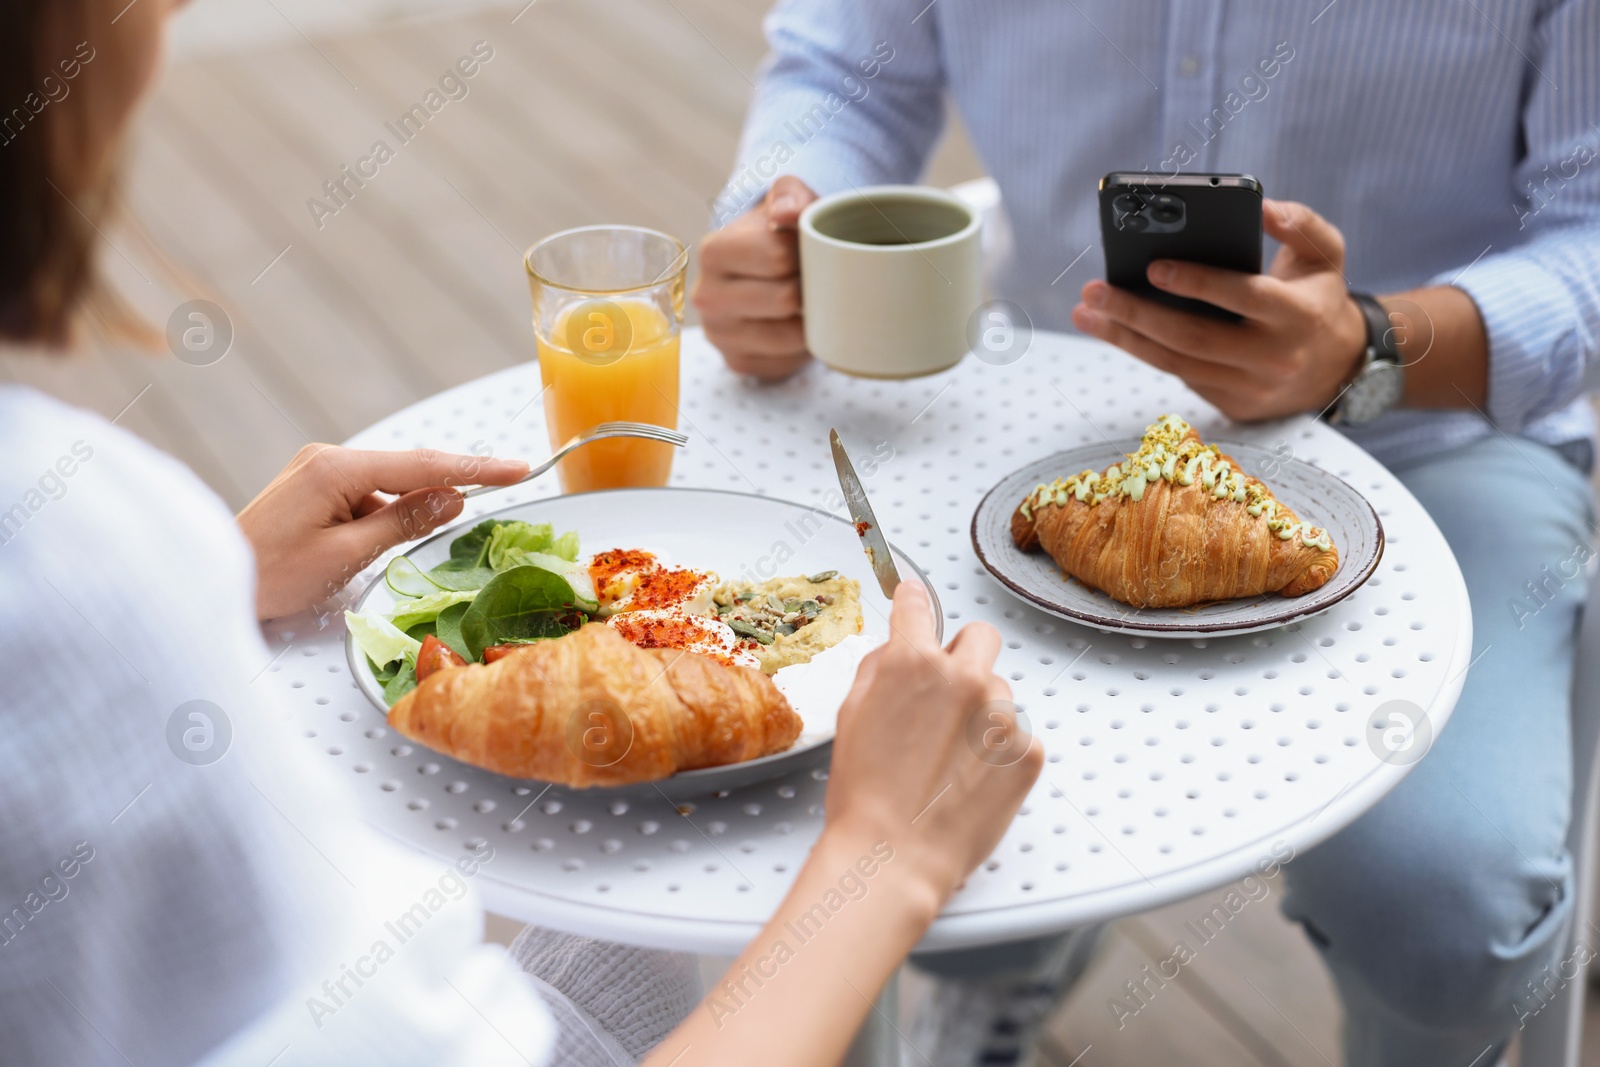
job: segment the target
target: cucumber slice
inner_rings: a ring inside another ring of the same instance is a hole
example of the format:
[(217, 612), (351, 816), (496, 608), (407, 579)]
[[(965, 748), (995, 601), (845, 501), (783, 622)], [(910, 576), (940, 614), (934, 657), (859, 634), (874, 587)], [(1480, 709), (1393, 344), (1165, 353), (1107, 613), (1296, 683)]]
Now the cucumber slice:
[(599, 602), (589, 573), (586, 567), (577, 567), (564, 573), (563, 576), (572, 588), (579, 607), (589, 614), (595, 614), (599, 609)]
[(433, 580), (407, 557), (402, 555), (392, 559), (387, 566), (385, 572), (386, 583), (393, 592), (406, 597), (420, 597), (439, 592), (443, 587)]

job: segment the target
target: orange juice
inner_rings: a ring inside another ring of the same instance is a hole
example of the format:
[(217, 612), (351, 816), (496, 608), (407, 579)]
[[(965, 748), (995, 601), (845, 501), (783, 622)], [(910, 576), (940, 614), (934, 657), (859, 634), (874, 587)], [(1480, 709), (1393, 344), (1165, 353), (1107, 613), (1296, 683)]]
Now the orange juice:
[[(658, 307), (647, 300), (593, 298), (569, 305), (558, 312), (552, 330), (536, 329), (536, 345), (544, 391), (544, 406), (553, 447), (575, 435), (605, 421), (638, 421), (676, 429), (679, 392), (679, 329)], [(619, 487), (666, 485), (675, 448), (668, 444), (632, 439), (613, 439), (587, 445), (566, 456), (557, 466), (564, 493)]]

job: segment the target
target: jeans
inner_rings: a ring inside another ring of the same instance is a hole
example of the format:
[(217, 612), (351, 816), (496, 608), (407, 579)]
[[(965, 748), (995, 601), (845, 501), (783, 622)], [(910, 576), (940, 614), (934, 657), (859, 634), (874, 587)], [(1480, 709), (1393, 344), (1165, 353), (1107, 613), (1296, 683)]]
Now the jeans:
[[(1285, 867), (1284, 914), (1302, 925), (1328, 965), (1345, 1005), (1346, 1063), (1371, 1067), (1489, 1065), (1528, 1014), (1538, 1010), (1546, 966), (1555, 973), (1571, 916), (1574, 871), (1564, 842), (1571, 813), (1571, 688), (1577, 624), (1588, 584), (1582, 565), (1592, 553), (1593, 500), (1587, 478), (1563, 453), (1533, 441), (1494, 435), (1452, 451), (1391, 466), (1438, 524), (1461, 566), (1472, 602), (1475, 661), (1450, 721), (1410, 776), (1355, 823)], [(1025, 968), (1047, 954), (1035, 943), (916, 957), (916, 962), (940, 974), (992, 979)]]

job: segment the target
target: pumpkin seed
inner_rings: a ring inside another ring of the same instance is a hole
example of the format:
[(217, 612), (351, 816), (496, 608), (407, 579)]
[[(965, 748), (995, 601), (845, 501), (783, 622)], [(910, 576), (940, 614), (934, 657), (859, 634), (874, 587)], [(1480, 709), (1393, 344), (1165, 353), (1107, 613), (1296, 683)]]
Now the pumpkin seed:
[(772, 593), (767, 594), (766, 604), (774, 611), (781, 614), (786, 610), (784, 601)]
[(768, 631), (738, 619), (729, 620), (728, 626), (738, 635), (753, 639), (764, 645), (771, 645), (774, 640), (774, 635)]
[(814, 583), (820, 583), (835, 578), (838, 574), (838, 570), (827, 570), (813, 575), (807, 576), (806, 581)]
[(775, 631), (777, 635), (784, 636), (792, 635), (796, 631), (796, 627), (789, 623), (786, 622), (777, 624)]

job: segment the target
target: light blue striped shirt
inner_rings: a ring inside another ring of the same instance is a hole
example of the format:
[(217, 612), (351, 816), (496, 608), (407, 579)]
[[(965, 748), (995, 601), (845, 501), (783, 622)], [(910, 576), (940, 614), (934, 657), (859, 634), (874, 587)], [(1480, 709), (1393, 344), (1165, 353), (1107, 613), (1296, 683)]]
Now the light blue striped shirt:
[(1243, 171), (1259, 177), (1268, 196), (1305, 202), (1341, 228), (1348, 245), (1346, 276), (1352, 288), (1382, 293), (1431, 284), (1455, 284), (1471, 295), (1484, 315), (1492, 353), (1486, 418), (1475, 411), (1395, 410), (1350, 435), (1386, 462), (1455, 446), (1500, 429), (1553, 444), (1589, 438), (1594, 425), (1582, 393), (1600, 362), (1600, 0), (1170, 0), (1162, 4), (1101, 0), (781, 0), (766, 22), (771, 48), (749, 113), (738, 163), (714, 208), (721, 219), (743, 210), (777, 174), (794, 173), (822, 194), (869, 183), (913, 181), (920, 175), (941, 130), (946, 93), (962, 115), (978, 153), (1000, 188), (1016, 240), (996, 286), (1044, 328), (1066, 329), (1081, 284), (1102, 271), (1095, 189), (1100, 176), (1114, 170)]

